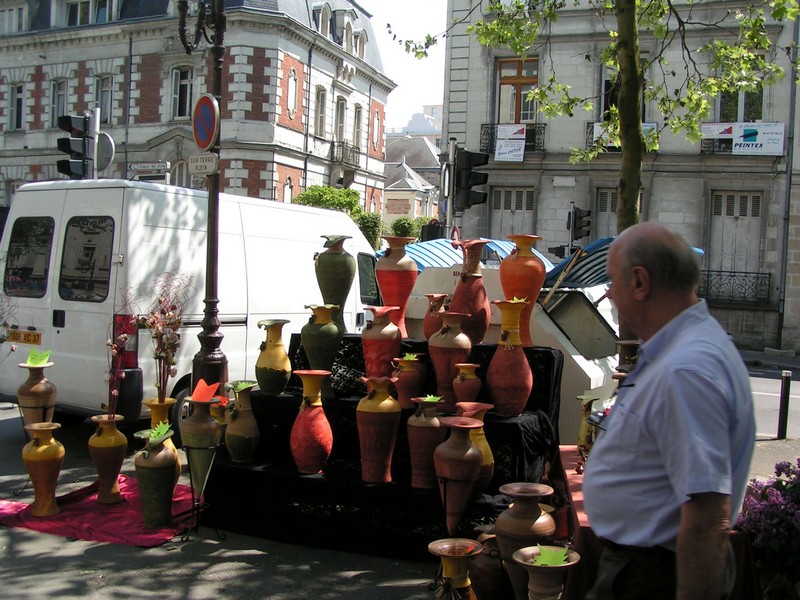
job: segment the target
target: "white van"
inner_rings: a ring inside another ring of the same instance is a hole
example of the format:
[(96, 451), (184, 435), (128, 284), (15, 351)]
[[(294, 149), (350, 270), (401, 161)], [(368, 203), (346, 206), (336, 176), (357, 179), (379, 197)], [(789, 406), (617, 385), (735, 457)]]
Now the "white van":
[[(128, 318), (116, 318), (126, 290), (137, 290), (142, 300), (134, 308), (143, 313), (153, 299), (152, 283), (162, 272), (177, 270), (193, 277), (194, 293), (186, 311), (177, 362), (177, 376), (171, 379), (168, 395), (182, 399), (190, 390), (193, 357), (201, 347), (197, 338), (204, 309), (206, 258), (207, 192), (141, 182), (108, 179), (35, 183), (21, 186), (15, 194), (0, 246), (0, 266), (7, 309), (7, 340), (0, 345), (0, 400), (13, 401), (28, 372), (19, 368), (31, 349), (51, 351), (52, 366), (45, 373), (57, 388), (57, 409), (83, 415), (100, 413), (109, 396), (109, 359), (106, 341), (113, 338), (112, 323), (130, 322)], [(305, 305), (323, 303), (314, 270), (314, 254), (323, 251), (324, 235), (349, 235), (344, 248), (356, 258), (357, 273), (343, 312), (348, 333), (358, 333), (364, 323), (364, 306), (379, 303), (374, 271), (375, 256), (372, 248), (354, 222), (341, 212), (223, 194), (219, 195), (218, 316), (223, 339), (220, 347), (228, 361), (228, 380), (255, 379), (255, 361), (266, 332), (256, 324), (267, 317), (291, 320), (282, 330), (287, 348), (291, 334), (299, 331), (312, 315)], [(156, 396), (154, 363), (148, 331), (143, 329), (126, 346), (126, 374), (122, 381), (117, 412), (130, 421), (141, 417), (141, 399)]]

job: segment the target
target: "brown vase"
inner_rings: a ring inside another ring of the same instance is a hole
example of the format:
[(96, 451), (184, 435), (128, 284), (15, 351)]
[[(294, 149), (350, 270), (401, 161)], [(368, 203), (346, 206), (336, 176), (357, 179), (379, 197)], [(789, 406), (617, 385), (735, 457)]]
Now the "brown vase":
[(542, 238), (536, 235), (518, 234), (513, 234), (505, 236), (515, 242), (516, 249), (500, 263), (499, 270), (501, 285), (505, 298), (510, 299), (517, 298), (526, 299), (530, 302), (521, 313), (519, 324), (522, 347), (531, 347), (533, 344), (530, 333), (530, 320), (533, 307), (536, 302), (546, 276), (546, 269), (540, 258), (533, 253), (533, 244)]
[(477, 539), (483, 546), (482, 553), (472, 556), (469, 563), (470, 579), (478, 600), (489, 600), (513, 598), (513, 591), (501, 559), (496, 537), (493, 533), (482, 532), (478, 535)]
[(399, 404), (389, 393), (389, 385), (395, 383), (395, 378), (386, 377), (364, 378), (367, 384), (368, 394), (358, 402), (356, 414), (361, 456), (362, 480), (367, 483), (384, 483), (392, 481), (391, 472), (392, 456), (397, 437), (401, 410)]
[[(484, 427), (471, 430), (470, 435), (472, 441), (481, 451), (483, 456), (483, 460), (479, 477), (473, 492), (473, 498), (481, 495), (488, 487), (492, 480), (494, 473), (495, 460), (489, 444), (485, 434)], [(486, 412), (494, 408), (492, 404), (476, 402), (457, 402), (456, 405), (458, 416), (470, 417), (478, 420), (483, 423)]]
[[(53, 362), (49, 362), (34, 366), (21, 362), (18, 367), (28, 369), (28, 376), (26, 380), (17, 390), (17, 400), (22, 415), (23, 425), (52, 421), (56, 401), (57, 391), (55, 385), (47, 379), (44, 373), (44, 369), (53, 366)], [(26, 430), (28, 440), (32, 439), (30, 431)]]
[(415, 261), (405, 253), (405, 246), (416, 239), (412, 237), (388, 236), (383, 236), (389, 246), (376, 263), (375, 268), (375, 273), (380, 292), (385, 304), (398, 307), (398, 311), (391, 313), (391, 320), (399, 328), (402, 339), (408, 337), (405, 322), (405, 317), (407, 304), (418, 275), (418, 267)]
[(487, 370), (486, 381), (491, 401), (495, 407), (495, 412), (498, 416), (513, 417), (521, 415), (528, 401), (533, 385), (533, 375), (520, 340), (519, 331), (519, 315), (527, 303), (501, 300), (492, 302), (501, 310), (501, 338)]
[(250, 394), (252, 388), (256, 385), (256, 381), (234, 381), (226, 384), (226, 389), (235, 391), (235, 401), (234, 408), (230, 411), (225, 436), (225, 442), (231, 461), (235, 463), (245, 464), (252, 462), (260, 441), (260, 431), (252, 409)]
[(469, 435), (471, 430), (481, 427), (483, 423), (475, 418), (457, 417), (440, 417), (440, 424), (451, 429), (450, 437), (434, 450), (434, 461), (436, 474), (439, 481), (439, 489), (446, 515), (446, 526), (450, 535), (454, 535), (468, 503), (479, 476), (483, 458), (480, 449), (472, 443)]
[(299, 370), (294, 373), (300, 377), (303, 387), (303, 396), (300, 408), (291, 430), (290, 437), (290, 447), (292, 455), (298, 470), (302, 474), (313, 474), (321, 472), (331, 454), (333, 442), (333, 436), (330, 424), (324, 412), (321, 393), (323, 382), (332, 372), (324, 370)]
[(446, 311), (444, 306), (447, 296), (445, 293), (424, 294), (428, 300), (429, 304), (428, 308), (423, 319), (423, 334), (427, 340), (440, 329), (442, 325), (440, 313)]
[(190, 416), (182, 422), (181, 433), (183, 449), (186, 454), (192, 488), (196, 499), (201, 499), (221, 440), (221, 426), (211, 414), (211, 407), (220, 402), (216, 397), (209, 400), (194, 400), (187, 397), (187, 401), (191, 403), (192, 410)]
[(134, 455), (134, 465), (139, 489), (144, 525), (150, 528), (163, 528), (172, 524), (172, 504), (175, 487), (174, 480), (174, 475), (177, 458), (174, 452), (164, 445), (163, 441), (172, 436), (173, 431), (169, 430), (165, 435), (156, 439), (150, 439), (151, 430), (142, 430), (133, 435), (145, 442), (145, 447)]
[(580, 561), (580, 555), (573, 550), (568, 549), (565, 563), (557, 565), (537, 565), (534, 559), (541, 554), (541, 548), (561, 551), (564, 547), (549, 546), (545, 545), (541, 546), (536, 545), (522, 548), (514, 552), (513, 557), (514, 562), (526, 570), (528, 575), (528, 591), (527, 600), (557, 600), (561, 599), (568, 570)]
[(547, 543), (552, 540), (556, 530), (555, 522), (552, 516), (541, 508), (538, 501), (553, 494), (553, 488), (543, 484), (524, 482), (503, 484), (499, 489), (500, 493), (513, 498), (510, 506), (498, 516), (495, 522), (495, 531), (504, 565), (509, 575), (517, 600), (526, 600), (528, 592), (528, 576), (523, 567), (516, 564), (513, 559), (513, 554), (521, 548)]
[(441, 579), (437, 583), (438, 588), (435, 593), (435, 598), (447, 598), (463, 600), (478, 600), (473, 590), (469, 574), (469, 565), (472, 558), (482, 552), (483, 546), (477, 541), (464, 538), (447, 538), (431, 542), (428, 547), (429, 551), (436, 556), (440, 557), (441, 563)]
[(466, 315), (462, 320), (462, 329), (473, 345), (481, 344), (488, 329), (491, 317), (491, 306), (483, 282), (480, 264), (480, 257), (483, 249), (489, 240), (476, 240), (453, 241), (453, 245), (460, 246), (464, 254), (464, 261), (459, 281), (455, 288), (449, 310), (453, 312), (460, 312)]
[(58, 423), (48, 422), (42, 422), (24, 425), (25, 430), (33, 437), (22, 449), (22, 459), (25, 467), (30, 477), (34, 493), (34, 500), (30, 507), (30, 514), (37, 517), (45, 517), (54, 515), (60, 512), (55, 493), (58, 479), (65, 454), (64, 446), (53, 438), (53, 432), (62, 426)]
[(455, 366), (459, 371), (452, 383), (453, 388), (457, 403), (460, 402), (475, 402), (479, 394), (482, 387), (482, 383), (476, 372), (481, 365), (476, 363), (456, 363)]
[(391, 321), (391, 314), (400, 309), (396, 306), (368, 306), (364, 309), (371, 311), (374, 316), (372, 320), (368, 321), (361, 334), (363, 355), (365, 366), (365, 374), (367, 378), (391, 377), (394, 367), (391, 360), (399, 354), (402, 341), (399, 328)]
[[(333, 319), (333, 312), (340, 307), (330, 304), (324, 305), (306, 305), (306, 309), (311, 309), (313, 315), (311, 319), (301, 330), (301, 339), (308, 361), (311, 370), (332, 370), (344, 333)], [(321, 393), (324, 399), (335, 399), (333, 388), (329, 377), (323, 380)]]
[(414, 397), (413, 402), (417, 407), (416, 413), (407, 419), (407, 434), (411, 467), (411, 487), (417, 489), (436, 489), (437, 483), (433, 455), (437, 446), (445, 441), (448, 431), (445, 427), (441, 426), (438, 415), (438, 401), (426, 401), (424, 397)]
[(460, 324), (464, 314), (446, 311), (441, 314), (443, 324), (441, 329), (430, 337), (428, 344), (429, 352), (436, 376), (437, 388), (437, 395), (442, 396), (441, 413), (454, 413), (456, 398), (453, 388), (453, 380), (458, 373), (457, 364), (467, 362), (471, 349), (471, 343), (468, 336), (462, 332)]
[(112, 504), (121, 502), (123, 498), (119, 489), (119, 475), (128, 449), (128, 441), (125, 435), (117, 428), (117, 424), (125, 418), (121, 415), (96, 415), (90, 418), (97, 427), (95, 432), (88, 440), (89, 453), (98, 475), (98, 484), (97, 503), (102, 504)]
[(269, 395), (278, 395), (284, 392), (291, 374), (291, 363), (283, 343), (282, 334), (283, 327), (291, 321), (284, 319), (266, 319), (258, 321), (257, 326), (266, 330), (266, 340), (260, 344), (260, 352), (255, 364), (255, 376), (261, 391)]
[(352, 255), (344, 250), (344, 242), (352, 236), (342, 235), (322, 235), (326, 240), (324, 244), (325, 252), (315, 254), (315, 274), (325, 304), (330, 304), (338, 307), (334, 312), (334, 320), (343, 334), (347, 332), (343, 316), (346, 303), (356, 271), (356, 262)]
[(412, 399), (424, 392), (425, 369), (424, 365), (415, 357), (413, 358), (394, 358), (392, 364), (396, 367), (392, 375), (396, 380), (395, 387), (397, 394), (396, 398), (402, 409), (409, 409), (416, 408)]
[[(160, 423), (169, 423), (169, 416), (171, 409), (176, 403), (176, 399), (167, 397), (163, 402), (159, 402), (157, 398), (149, 398), (142, 401), (142, 404), (149, 408), (151, 417), (150, 424), (152, 429)], [(173, 489), (177, 484), (180, 477), (182, 468), (178, 451), (173, 441), (170, 436), (164, 440), (163, 444), (168, 450), (174, 454), (175, 460), (174, 484)]]

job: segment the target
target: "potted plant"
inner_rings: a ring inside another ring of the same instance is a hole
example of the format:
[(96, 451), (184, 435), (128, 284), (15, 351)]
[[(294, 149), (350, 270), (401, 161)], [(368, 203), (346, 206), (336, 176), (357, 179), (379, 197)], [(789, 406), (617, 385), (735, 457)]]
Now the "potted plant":
[(775, 477), (764, 481), (754, 479), (749, 483), (741, 511), (733, 528), (746, 533), (751, 542), (765, 600), (776, 599), (791, 599), (800, 597), (800, 457), (794, 465), (786, 460), (775, 465)]

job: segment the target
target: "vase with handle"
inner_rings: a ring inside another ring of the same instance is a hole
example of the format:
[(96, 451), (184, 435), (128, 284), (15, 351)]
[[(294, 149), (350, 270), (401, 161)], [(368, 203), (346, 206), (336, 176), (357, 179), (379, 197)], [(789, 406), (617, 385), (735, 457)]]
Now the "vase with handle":
[(464, 260), (459, 280), (454, 291), (449, 311), (465, 313), (461, 326), (473, 345), (481, 344), (489, 327), (491, 316), (491, 306), (484, 286), (480, 263), (480, 257), (483, 249), (489, 240), (473, 239), (475, 240), (459, 240), (452, 242), (454, 246), (460, 246), (464, 255)]
[(515, 417), (521, 415), (524, 410), (533, 387), (533, 375), (519, 336), (519, 315), (529, 301), (521, 302), (505, 300), (492, 301), (501, 310), (501, 338), (487, 370), (486, 380), (489, 393), (497, 415), (507, 417)]
[(332, 450), (333, 436), (330, 424), (324, 412), (321, 391), (323, 382), (332, 372), (325, 370), (299, 370), (294, 372), (301, 379), (303, 388), (303, 395), (300, 408), (291, 430), (290, 437), (290, 447), (293, 458), (298, 470), (302, 474), (313, 474), (321, 472), (327, 461)]
[(264, 319), (257, 322), (258, 327), (266, 330), (266, 340), (260, 344), (260, 352), (255, 364), (255, 376), (261, 391), (269, 395), (279, 395), (284, 392), (291, 374), (291, 363), (283, 342), (282, 335), (283, 327), (291, 321), (285, 319)]
[(397, 357), (392, 360), (392, 364), (396, 367), (391, 375), (396, 379), (395, 388), (397, 392), (396, 398), (402, 409), (411, 409), (415, 408), (413, 398), (423, 393), (425, 380), (425, 367), (418, 358), (416, 354), (409, 354), (402, 357)]
[[(343, 335), (342, 331), (333, 319), (333, 312), (339, 307), (331, 304), (323, 305), (306, 305), (306, 309), (311, 309), (312, 316), (308, 323), (301, 328), (301, 341), (307, 357), (310, 369), (332, 371)], [(321, 391), (323, 399), (336, 399), (330, 378), (324, 378)]]
[(362, 348), (366, 378), (391, 377), (394, 369), (392, 359), (398, 355), (402, 342), (400, 330), (391, 320), (391, 315), (400, 308), (396, 306), (368, 306), (364, 308), (374, 314), (373, 319), (368, 321), (361, 334)]
[(392, 236), (383, 236), (389, 246), (375, 264), (375, 274), (381, 295), (386, 305), (398, 306), (398, 310), (391, 315), (392, 322), (399, 327), (402, 339), (408, 337), (405, 321), (406, 307), (418, 275), (418, 265), (405, 251), (405, 246), (416, 239), (412, 237)]
[(429, 304), (423, 319), (423, 333), (427, 341), (428, 339), (441, 328), (442, 323), (440, 313), (445, 311), (445, 303), (448, 295), (444, 293), (429, 293), (425, 295)]
[(401, 413), (399, 403), (389, 394), (389, 385), (395, 383), (395, 377), (370, 377), (362, 379), (367, 383), (368, 394), (359, 401), (356, 411), (362, 470), (362, 480), (366, 483), (387, 483), (392, 481), (391, 470), (392, 457), (397, 437)]
[(325, 252), (315, 254), (315, 274), (325, 304), (330, 304), (338, 307), (334, 312), (334, 320), (343, 334), (347, 332), (343, 314), (356, 270), (355, 258), (344, 249), (344, 242), (352, 237), (347, 235), (323, 235)]
[(169, 526), (172, 522), (172, 506), (175, 487), (173, 477), (176, 462), (180, 465), (177, 456), (162, 443), (173, 435), (173, 431), (169, 430), (160, 435), (153, 434), (153, 430), (148, 429), (137, 432), (133, 435), (145, 442), (145, 446), (134, 455), (134, 464), (141, 500), (141, 505), (145, 526), (151, 528), (160, 528)]

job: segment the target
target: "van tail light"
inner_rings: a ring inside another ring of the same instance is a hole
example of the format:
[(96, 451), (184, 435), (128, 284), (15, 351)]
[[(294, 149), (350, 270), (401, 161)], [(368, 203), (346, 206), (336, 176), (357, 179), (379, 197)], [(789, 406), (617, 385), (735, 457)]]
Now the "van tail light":
[(135, 315), (127, 314), (114, 314), (113, 341), (116, 342), (121, 336), (126, 335), (125, 343), (120, 345), (116, 359), (113, 366), (118, 369), (130, 369), (138, 367), (138, 328)]

